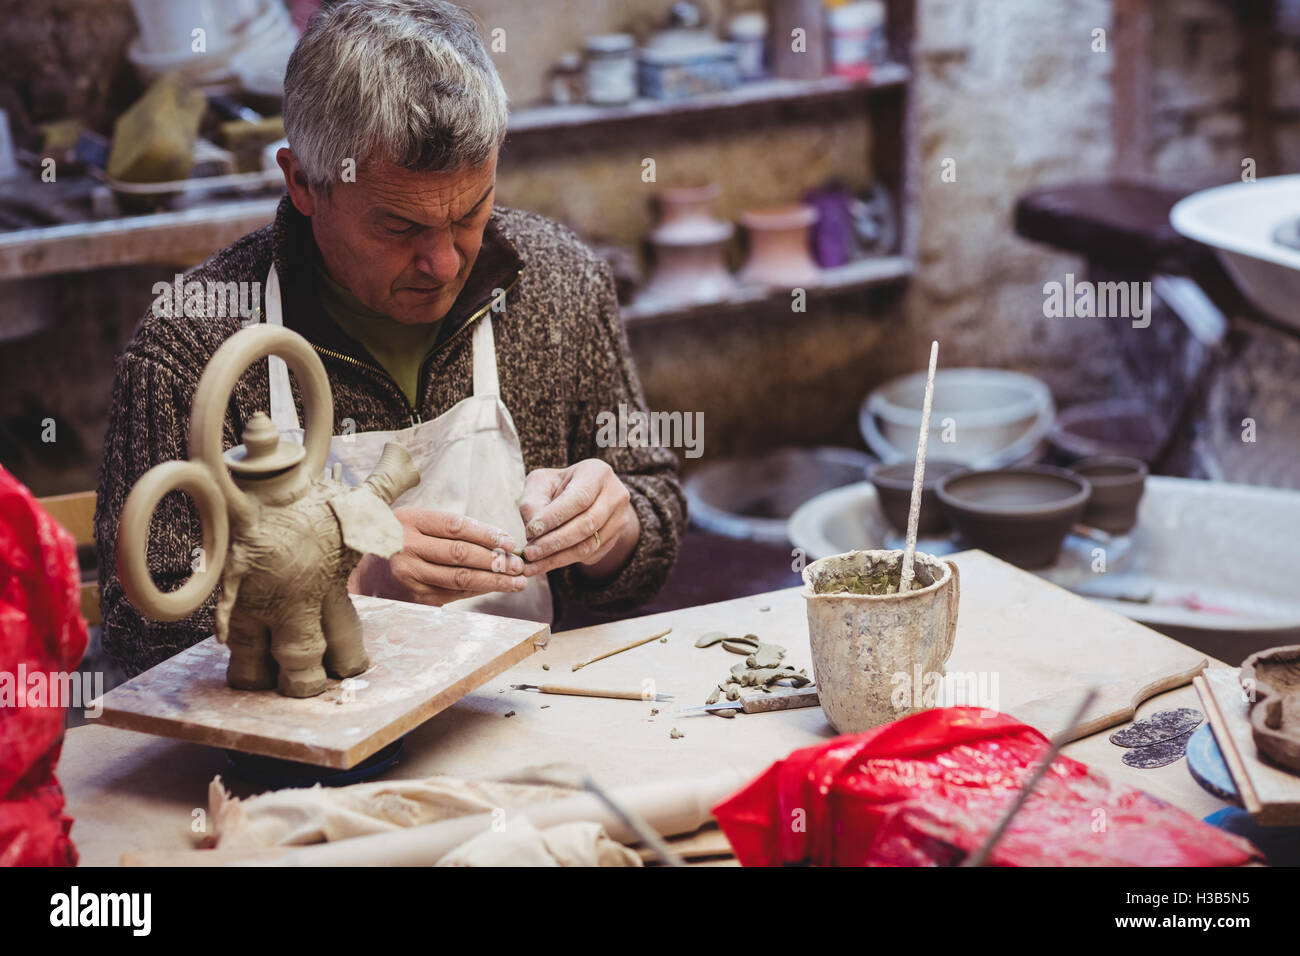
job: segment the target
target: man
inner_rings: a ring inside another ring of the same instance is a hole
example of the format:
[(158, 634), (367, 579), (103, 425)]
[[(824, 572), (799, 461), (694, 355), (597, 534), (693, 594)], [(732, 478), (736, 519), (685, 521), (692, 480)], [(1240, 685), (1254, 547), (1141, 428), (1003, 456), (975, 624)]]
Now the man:
[[(564, 598), (611, 610), (645, 602), (660, 588), (675, 560), (685, 510), (673, 453), (663, 448), (597, 448), (596, 417), (603, 410), (646, 407), (620, 320), (610, 270), (567, 229), (536, 215), (494, 206), (495, 161), (506, 131), (506, 97), (472, 19), (454, 5), (433, 0), (343, 0), (321, 11), (308, 26), (287, 67), (284, 114), (289, 148), (278, 153), (288, 192), (271, 225), (238, 241), (186, 275), (186, 283), (263, 283), (265, 321), (282, 324), (308, 338), (327, 370), (336, 407), (331, 456), (349, 475), (367, 472), (384, 440), (400, 441), (411, 451), (423, 481), (394, 508), (405, 530), (404, 549), (389, 560), (367, 555), (349, 581), (354, 592), (544, 620)], [(184, 622), (160, 623), (142, 618), (124, 597), (113, 559), (118, 521), (128, 490), (149, 466), (185, 457), (190, 405), (205, 364), (222, 342), (241, 327), (239, 317), (158, 315), (148, 315), (119, 361), (100, 481), (97, 521), (105, 647), (129, 675), (140, 672), (211, 634), (214, 598)], [(253, 413), (267, 409), (283, 435), (301, 436), (302, 402), (281, 362), (258, 362), (240, 379), (227, 409), (225, 443), (234, 446)], [(151, 525), (149, 564), (163, 591), (180, 586), (203, 556), (197, 513), (183, 496), (165, 497)]]

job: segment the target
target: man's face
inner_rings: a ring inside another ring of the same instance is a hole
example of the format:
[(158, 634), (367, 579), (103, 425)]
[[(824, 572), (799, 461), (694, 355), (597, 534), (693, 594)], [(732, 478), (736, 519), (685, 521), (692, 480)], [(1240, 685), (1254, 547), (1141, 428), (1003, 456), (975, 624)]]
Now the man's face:
[[(388, 163), (366, 165), (357, 169), (356, 182), (335, 182), (329, 194), (303, 187), (302, 180), (290, 175), (290, 193), (298, 210), (311, 217), (313, 234), (331, 276), (367, 307), (408, 325), (438, 321), (449, 311), (464, 285), (476, 260), (493, 206), (496, 157), (479, 167), (441, 172), (413, 172)], [(281, 164), (290, 174), (292, 158), (283, 156)]]

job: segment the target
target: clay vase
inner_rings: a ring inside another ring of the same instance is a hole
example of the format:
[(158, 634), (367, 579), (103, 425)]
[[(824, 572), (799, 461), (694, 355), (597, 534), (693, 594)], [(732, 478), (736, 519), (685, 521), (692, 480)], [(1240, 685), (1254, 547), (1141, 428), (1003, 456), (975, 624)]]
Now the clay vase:
[(697, 186), (665, 187), (656, 194), (659, 215), (658, 224), (652, 233), (652, 240), (665, 241), (696, 239), (713, 232), (713, 228), (720, 224), (714, 213), (714, 205), (721, 194), (721, 187), (715, 183)]
[(859, 733), (928, 708), (922, 689), (935, 690), (954, 646), (960, 592), (957, 565), (918, 551), (913, 565), (919, 589), (899, 594), (849, 593), (863, 576), (887, 574), (897, 579), (903, 558), (901, 550), (851, 551), (815, 561), (803, 570), (812, 663), (820, 702), (827, 719), (839, 733)]
[(649, 237), (655, 269), (638, 298), (638, 305), (654, 307), (671, 307), (719, 301), (729, 296), (735, 289), (735, 281), (726, 264), (726, 248), (734, 234), (734, 226), (714, 217), (713, 206), (722, 191), (716, 183), (707, 185), (663, 188), (657, 194), (660, 221)]
[[(179, 620), (195, 612), (220, 580), (221, 594), (215, 613), (216, 637), (230, 648), (227, 684), (240, 690), (277, 690), (287, 697), (311, 697), (325, 690), (327, 675), (344, 679), (369, 668), (359, 619), (346, 590), (349, 575), (366, 552), (388, 557), (402, 549), (403, 529), (389, 508), (399, 495), (420, 482), (407, 450), (390, 441), (385, 447), (373, 473), (354, 489), (323, 475), (334, 425), (329, 381), (319, 358), (306, 339), (284, 328), (257, 324), (233, 334), (211, 358), (194, 395), (189, 434), (189, 461), (168, 461), (147, 471), (131, 490), (122, 512), (117, 542), (117, 569), (127, 598), (144, 616), (163, 621)], [(273, 354), (285, 361), (302, 389), (307, 425), (303, 445), (283, 440), (267, 415), (258, 411), (245, 426), (242, 444), (222, 453), (224, 420), (234, 385), (250, 365)], [(196, 502), (202, 527), (204, 564), (179, 590), (162, 593), (153, 582), (147, 563), (148, 524), (159, 501), (172, 490), (186, 491)]]
[(1147, 465), (1139, 459), (1123, 457), (1096, 457), (1082, 460), (1071, 466), (1070, 470), (1088, 481), (1093, 489), (1082, 517), (1083, 523), (1113, 534), (1128, 533), (1137, 522), (1139, 504), (1144, 492), (1144, 483), (1148, 473)]
[(818, 211), (812, 206), (793, 204), (749, 211), (741, 214), (740, 221), (747, 231), (749, 243), (749, 257), (736, 278), (743, 284), (778, 289), (789, 289), (817, 284), (820, 279), (820, 270), (812, 256), (810, 240), (812, 227), (818, 218)]
[(639, 306), (668, 307), (712, 302), (726, 299), (735, 289), (735, 280), (727, 268), (725, 258), (726, 248), (735, 231), (729, 223), (692, 224), (689, 233), (684, 230), (663, 237), (657, 230), (649, 239), (653, 249), (654, 271), (636, 300)]

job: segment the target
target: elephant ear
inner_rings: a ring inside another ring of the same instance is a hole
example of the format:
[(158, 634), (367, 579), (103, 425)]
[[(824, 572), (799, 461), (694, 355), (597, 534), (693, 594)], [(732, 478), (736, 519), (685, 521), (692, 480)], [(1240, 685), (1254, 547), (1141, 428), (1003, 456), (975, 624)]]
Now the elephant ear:
[(403, 528), (386, 503), (366, 488), (357, 488), (329, 499), (329, 504), (339, 522), (343, 545), (362, 554), (376, 554), (382, 557), (389, 557), (402, 550), (404, 538)]

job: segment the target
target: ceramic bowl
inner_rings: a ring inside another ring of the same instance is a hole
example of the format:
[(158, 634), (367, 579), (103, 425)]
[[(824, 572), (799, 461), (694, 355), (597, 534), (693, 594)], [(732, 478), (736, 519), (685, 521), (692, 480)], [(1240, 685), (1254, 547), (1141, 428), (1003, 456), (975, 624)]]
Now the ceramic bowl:
[[(875, 487), (881, 512), (890, 525), (901, 533), (906, 534), (911, 497), (914, 462), (897, 462), (891, 464), (879, 463), (868, 469), (867, 476)], [(918, 528), (918, 536), (942, 534), (949, 530), (949, 524), (937, 496), (937, 488), (942, 478), (964, 468), (961, 463), (941, 460), (927, 460), (922, 492)]]
[[(979, 368), (940, 369), (935, 376), (930, 430), (932, 447), (938, 452), (941, 441), (943, 457), (977, 468), (1003, 467), (1036, 461), (1055, 414), (1050, 389), (1037, 378), (1009, 371)], [(896, 378), (873, 390), (861, 404), (858, 424), (868, 448), (883, 461), (911, 461), (915, 456), (927, 375), (923, 371)]]
[(1042, 568), (1054, 563), (1069, 529), (1081, 518), (1091, 492), (1088, 480), (1063, 469), (1047, 466), (1023, 466), (988, 470), (963, 471), (945, 476), (938, 486), (937, 495), (948, 518), (969, 544), (1024, 568)]
[(1072, 405), (1059, 413), (1048, 437), (1051, 446), (1063, 460), (1070, 462), (1085, 458), (1117, 456), (1136, 458), (1149, 463), (1158, 457), (1166, 441), (1166, 430), (1145, 404), (1126, 399), (1107, 399), (1101, 401)]
[(1113, 456), (1082, 459), (1069, 469), (1085, 479), (1092, 485), (1092, 492), (1083, 515), (1083, 523), (1114, 535), (1128, 532), (1137, 522), (1138, 506), (1142, 497), (1148, 472), (1146, 464), (1139, 459)]

